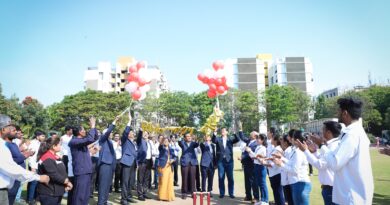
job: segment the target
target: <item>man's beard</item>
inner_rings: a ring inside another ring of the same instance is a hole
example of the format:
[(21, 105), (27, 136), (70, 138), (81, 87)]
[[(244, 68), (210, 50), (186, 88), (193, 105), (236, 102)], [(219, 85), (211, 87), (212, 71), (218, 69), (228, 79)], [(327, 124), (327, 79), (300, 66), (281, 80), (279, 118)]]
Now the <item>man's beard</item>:
[(16, 134), (14, 135), (10, 135), (12, 134), (8, 133), (3, 136), (6, 138), (7, 138), (12, 141), (12, 140), (16, 138)]

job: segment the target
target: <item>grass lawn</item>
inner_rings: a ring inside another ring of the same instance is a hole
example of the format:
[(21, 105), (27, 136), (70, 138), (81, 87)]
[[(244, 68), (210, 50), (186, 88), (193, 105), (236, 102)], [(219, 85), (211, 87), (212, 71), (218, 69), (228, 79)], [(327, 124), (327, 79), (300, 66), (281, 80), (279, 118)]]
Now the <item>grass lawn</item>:
[[(371, 149), (371, 156), (375, 187), (373, 204), (378, 205), (385, 205), (390, 204), (390, 156), (387, 156), (379, 154), (377, 149)], [(226, 205), (233, 204), (248, 204), (241, 201), (245, 195), (243, 170), (241, 168), (241, 163), (236, 159), (241, 154), (237, 152), (235, 156), (234, 179), (235, 183), (235, 194), (237, 198), (232, 200), (226, 196), (222, 201), (217, 196), (212, 198), (212, 204), (222, 204)], [(311, 178), (312, 184), (312, 190), (310, 196), (310, 203), (314, 205), (323, 204), (320, 185), (318, 179), (317, 170), (314, 168), (314, 174)], [(150, 205), (159, 204), (178, 204), (182, 205), (187, 204), (192, 204), (192, 198), (185, 200), (180, 199), (180, 187), (175, 187), (176, 196), (176, 200), (170, 203), (157, 201), (158, 200), (149, 200), (145, 202), (139, 202), (136, 204), (146, 204)], [(112, 193), (110, 196), (110, 202), (114, 204), (119, 204), (120, 200), (120, 194)], [(217, 174), (214, 175), (214, 194), (218, 194), (218, 183)], [(269, 192), (269, 200), (273, 201), (272, 189), (271, 188), (268, 180), (267, 180)], [(97, 198), (95, 193), (94, 199), (90, 200), (90, 204), (96, 204)], [(155, 191), (150, 192), (151, 196), (156, 197)], [(66, 204), (65, 198), (61, 204)], [(179, 173), (179, 183), (181, 181)]]

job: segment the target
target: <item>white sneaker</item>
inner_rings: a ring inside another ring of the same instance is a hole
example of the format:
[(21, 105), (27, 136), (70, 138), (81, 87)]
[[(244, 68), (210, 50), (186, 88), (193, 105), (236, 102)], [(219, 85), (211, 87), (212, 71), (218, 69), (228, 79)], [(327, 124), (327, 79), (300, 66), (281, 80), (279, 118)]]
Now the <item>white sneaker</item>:
[(261, 202), (261, 205), (269, 205), (269, 203), (267, 202)]
[(263, 204), (259, 201), (260, 202), (255, 202), (254, 205), (259, 205)]

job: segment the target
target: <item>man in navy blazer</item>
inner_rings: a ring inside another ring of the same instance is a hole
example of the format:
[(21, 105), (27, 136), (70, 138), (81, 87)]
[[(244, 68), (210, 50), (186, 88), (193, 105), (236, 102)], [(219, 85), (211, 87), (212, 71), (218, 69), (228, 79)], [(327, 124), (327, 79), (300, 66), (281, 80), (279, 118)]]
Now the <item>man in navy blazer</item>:
[(225, 194), (225, 183), (224, 185), (225, 173), (226, 173), (228, 180), (228, 190), (230, 198), (235, 198), (234, 193), (234, 188), (233, 169), (234, 165), (233, 152), (233, 145), (241, 140), (234, 134), (234, 138), (228, 137), (228, 132), (226, 128), (222, 128), (221, 131), (222, 136), (217, 138), (217, 134), (216, 129), (214, 133), (213, 132), (212, 142), (216, 144), (217, 165), (218, 169), (219, 187), (220, 194), (220, 198), (223, 198)]
[(216, 149), (215, 144), (211, 143), (211, 138), (209, 134), (206, 134), (204, 138), (204, 142), (200, 144), (201, 152), (202, 152), (201, 163), (200, 162), (201, 166), (202, 186), (202, 191), (206, 193), (206, 179), (208, 179), (208, 183), (207, 192), (211, 192), (212, 190), (213, 181), (216, 164)]
[(151, 181), (151, 170), (153, 166), (152, 156), (153, 154), (153, 146), (149, 140), (148, 137), (149, 137), (149, 133), (140, 129), (138, 134), (137, 137), (137, 146), (138, 150), (137, 155), (138, 170), (137, 175), (137, 187), (138, 199), (141, 201), (145, 201), (145, 199), (151, 199), (150, 197), (146, 195), (149, 185)]
[(110, 138), (111, 134), (115, 127), (116, 122), (119, 118), (119, 115), (109, 126), (99, 138), (99, 145), (101, 148), (99, 152), (98, 171), (99, 169), (98, 182), (99, 180), (98, 189), (98, 205), (103, 205), (107, 204), (110, 188), (112, 184), (112, 180), (116, 165), (116, 156), (115, 151), (113, 147), (113, 144)]
[(95, 127), (96, 122), (96, 118), (91, 118), (90, 122), (91, 129), (86, 137), (86, 132), (82, 126), (77, 126), (73, 128), (73, 135), (74, 137), (70, 140), (69, 145), (71, 151), (72, 159), (72, 164), (74, 176), (74, 187), (72, 191), (73, 192), (72, 196), (70, 200), (72, 205), (87, 205), (90, 197), (90, 191), (92, 168), (92, 163), (89, 151), (88, 146), (94, 142), (98, 139), (97, 131)]
[(120, 162), (122, 166), (121, 174), (122, 173), (121, 179), (122, 185), (121, 190), (122, 188), (121, 197), (121, 205), (127, 205), (129, 201), (132, 203), (136, 203), (136, 201), (132, 199), (132, 193), (131, 191), (134, 184), (133, 183), (132, 178), (135, 178), (136, 168), (137, 146), (134, 140), (135, 132), (131, 129), (131, 125), (132, 117), (129, 111), (129, 121), (122, 135), (121, 141), (122, 145), (122, 157)]
[[(243, 165), (245, 184), (245, 192), (246, 196), (243, 201), (252, 201), (252, 190), (253, 192), (254, 200), (259, 201), (259, 191), (258, 187), (254, 181), (254, 164), (253, 159), (248, 155), (250, 154), (246, 151), (242, 152), (241, 162)], [(246, 143), (247, 147), (251, 147), (249, 148), (254, 152), (255, 152), (257, 145), (256, 139), (258, 135), (258, 133), (254, 131), (250, 133), (249, 137), (245, 136), (242, 130), (242, 124), (240, 121), (239, 126), (239, 135), (238, 135), (240, 139), (241, 140)]]
[(182, 154), (180, 160), (181, 169), (182, 177), (182, 189), (181, 187), (182, 194), (182, 198), (186, 200), (187, 194), (191, 194), (196, 191), (195, 176), (196, 178), (196, 167), (198, 164), (197, 156), (194, 149), (200, 145), (196, 142), (192, 141), (192, 136), (188, 133), (184, 136), (184, 140), (179, 141), (179, 146), (180, 146), (182, 150)]

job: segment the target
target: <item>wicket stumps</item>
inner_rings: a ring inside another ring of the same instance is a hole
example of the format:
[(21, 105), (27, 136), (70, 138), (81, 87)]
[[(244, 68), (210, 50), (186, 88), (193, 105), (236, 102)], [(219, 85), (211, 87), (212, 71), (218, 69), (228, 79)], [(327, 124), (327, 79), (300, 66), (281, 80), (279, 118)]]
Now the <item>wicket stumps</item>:
[(200, 205), (204, 205), (203, 204), (204, 198), (203, 200), (204, 195), (207, 195), (207, 205), (210, 205), (210, 192), (193, 192), (193, 205), (197, 205), (197, 196), (199, 193), (200, 199)]

